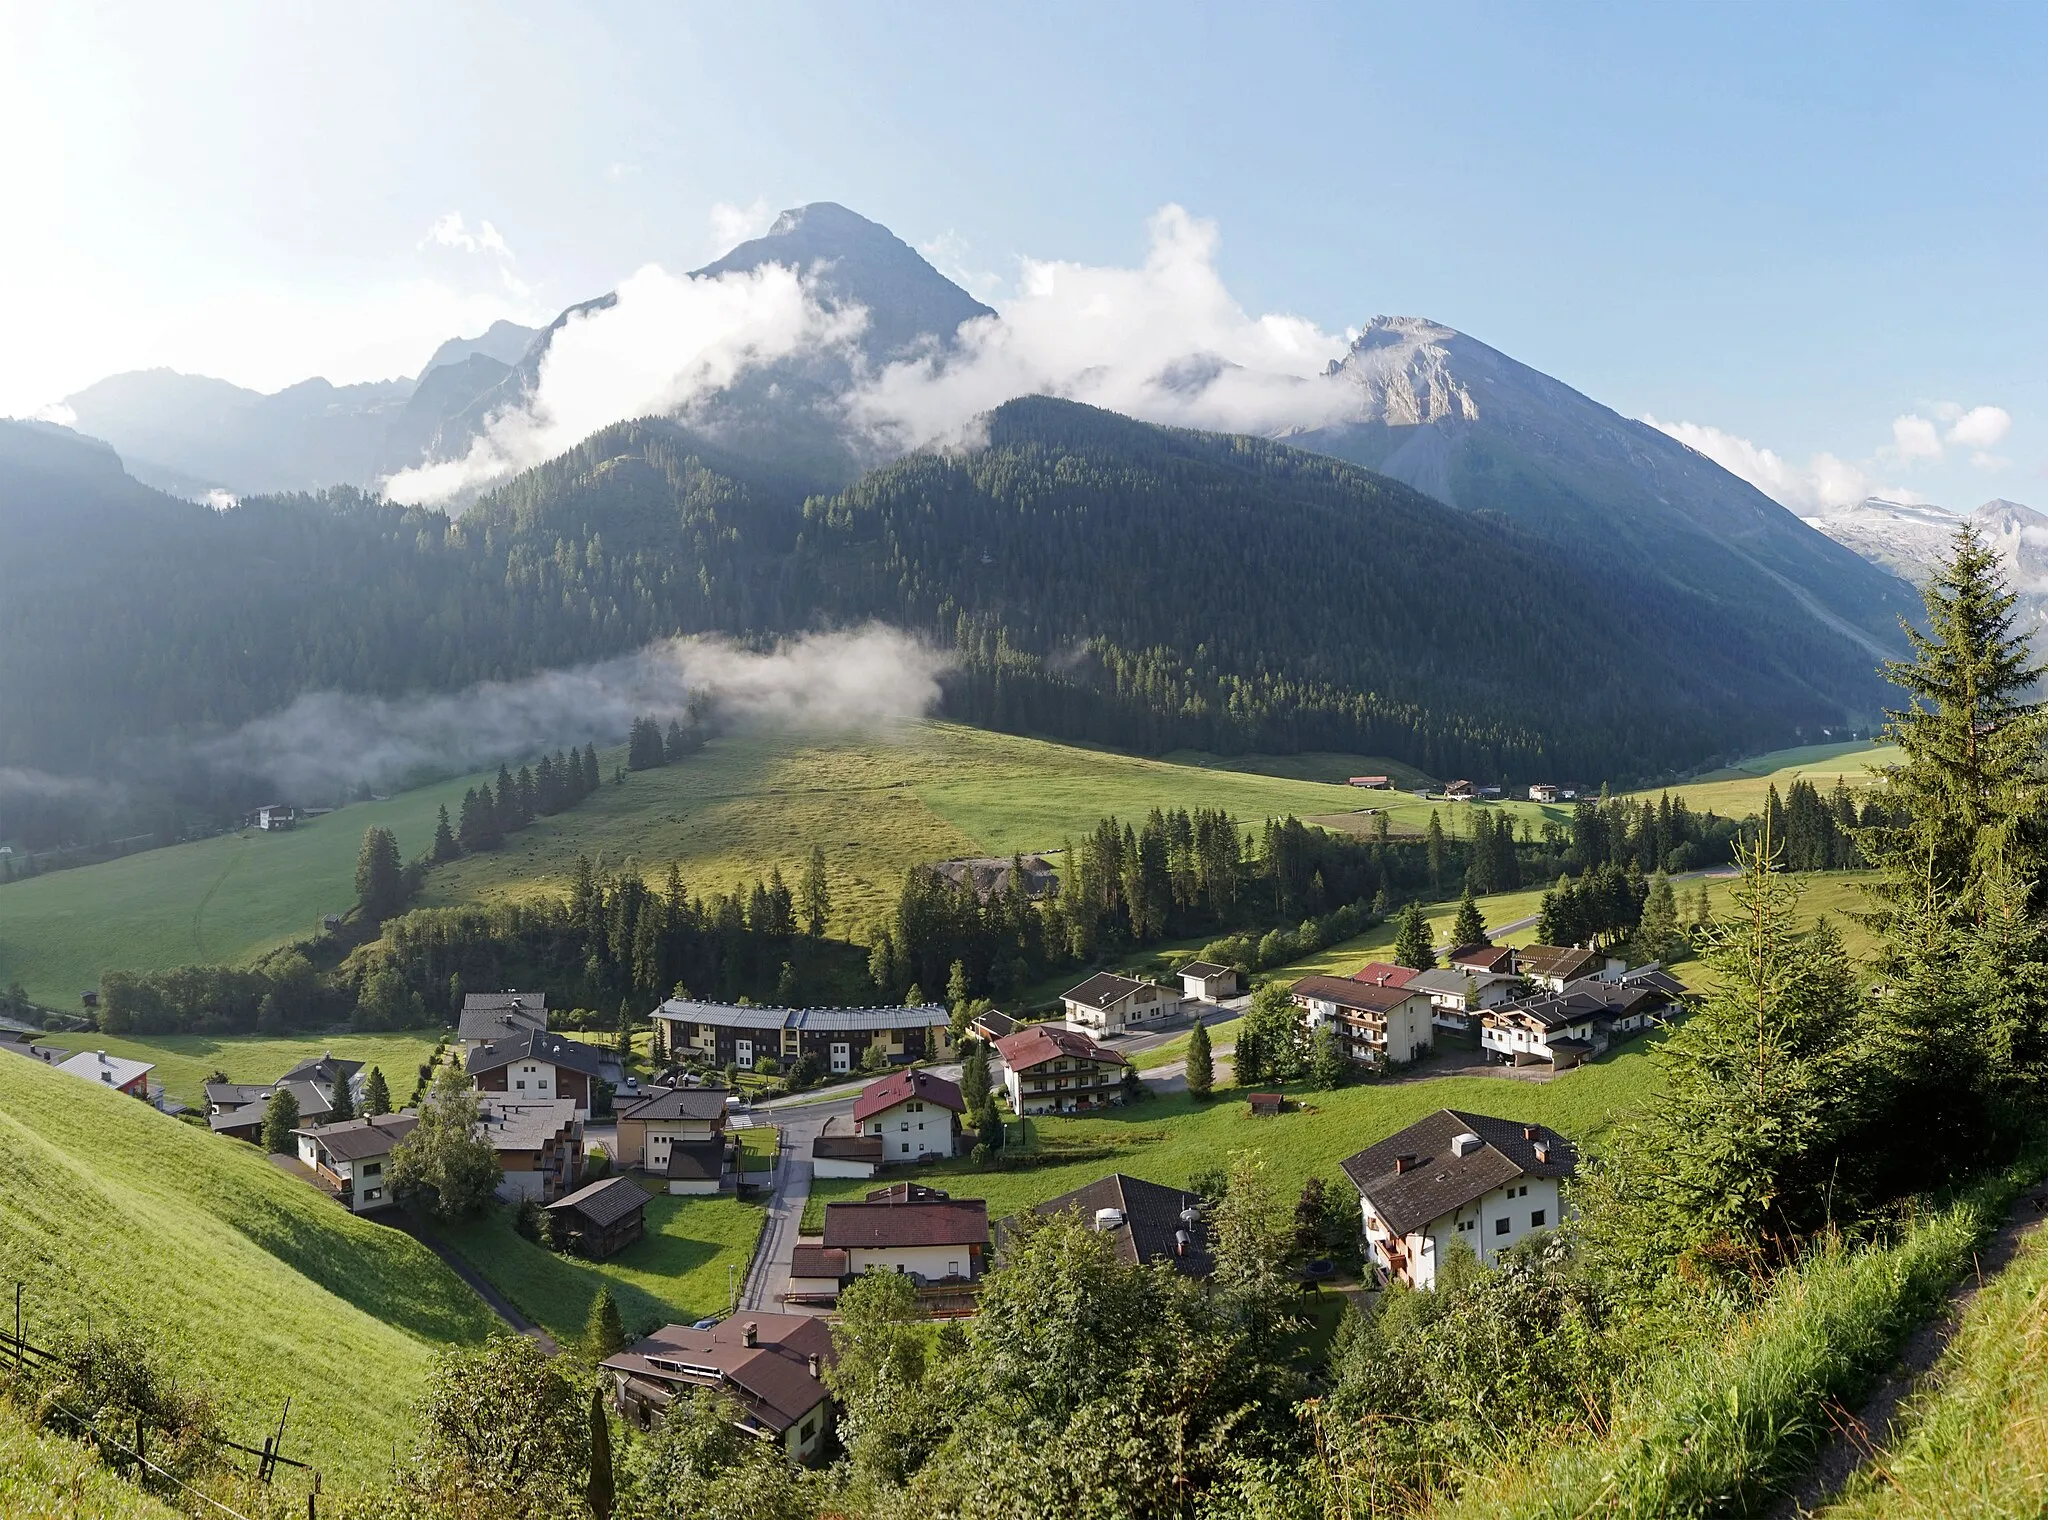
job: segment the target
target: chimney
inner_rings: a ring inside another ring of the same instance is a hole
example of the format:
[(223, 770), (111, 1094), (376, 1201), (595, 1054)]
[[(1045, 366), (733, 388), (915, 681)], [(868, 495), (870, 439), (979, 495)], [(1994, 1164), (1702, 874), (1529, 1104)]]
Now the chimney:
[(1550, 1158), (1550, 1146), (1548, 1142), (1540, 1140), (1535, 1143), (1535, 1158), (1538, 1163), (1547, 1164)]
[(743, 1345), (749, 1348), (759, 1347), (758, 1326), (757, 1322), (748, 1321), (743, 1325)]
[(1539, 1130), (1537, 1126), (1531, 1124), (1523, 1126), (1523, 1133), (1525, 1140), (1534, 1141), (1539, 1138)]
[(816, 1353), (808, 1355), (807, 1366), (809, 1376), (814, 1379), (820, 1379), (822, 1369), (820, 1356)]
[(1414, 1154), (1405, 1154), (1396, 1157), (1396, 1174), (1404, 1174), (1412, 1170), (1416, 1166), (1417, 1158)]

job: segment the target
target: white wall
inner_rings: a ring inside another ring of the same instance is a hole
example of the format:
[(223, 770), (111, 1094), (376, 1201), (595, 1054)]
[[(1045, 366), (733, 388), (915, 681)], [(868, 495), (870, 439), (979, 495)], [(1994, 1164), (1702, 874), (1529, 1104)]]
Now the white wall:
[(667, 1184), (667, 1192), (672, 1195), (712, 1194), (718, 1192), (720, 1184), (718, 1179), (670, 1179)]
[(873, 1179), (877, 1169), (874, 1163), (858, 1160), (838, 1158), (813, 1158), (813, 1176), (825, 1178)]
[[(1483, 1264), (1492, 1264), (1500, 1254), (1536, 1233), (1557, 1227), (1564, 1204), (1558, 1179), (1523, 1176), (1436, 1220), (1406, 1238), (1409, 1278), (1417, 1288), (1432, 1288), (1443, 1258), (1454, 1242), (1462, 1241)], [(1361, 1199), (1361, 1227), (1373, 1214), (1370, 1199)], [(1543, 1222), (1534, 1222), (1539, 1213)]]
[(967, 1245), (899, 1247), (880, 1249), (855, 1248), (849, 1251), (850, 1270), (855, 1273), (871, 1270), (917, 1272), (932, 1280), (956, 1274), (965, 1277), (971, 1270), (971, 1258)]
[(914, 1161), (926, 1155), (948, 1158), (953, 1155), (953, 1116), (949, 1110), (923, 1099), (906, 1100), (862, 1121), (861, 1135), (883, 1139), (883, 1161), (891, 1163)]

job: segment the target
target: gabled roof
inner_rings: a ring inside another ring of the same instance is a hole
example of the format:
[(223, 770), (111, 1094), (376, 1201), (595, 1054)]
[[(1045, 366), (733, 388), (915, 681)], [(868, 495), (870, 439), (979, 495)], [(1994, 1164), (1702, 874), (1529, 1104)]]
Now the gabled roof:
[[(828, 1322), (811, 1316), (745, 1311), (702, 1331), (679, 1325), (667, 1326), (600, 1364), (608, 1370), (658, 1384), (714, 1387), (735, 1398), (753, 1419), (778, 1434), (787, 1431), (829, 1395), (822, 1380), (809, 1374), (809, 1358), (817, 1357), (822, 1371), (837, 1359)], [(749, 1326), (755, 1331), (756, 1345), (745, 1344)]]
[(688, 999), (670, 999), (655, 1010), (653, 1017), (724, 1028), (765, 1030), (791, 1028), (821, 1032), (870, 1032), (906, 1028), (931, 1028), (950, 1023), (951, 1014), (944, 1006), (934, 1004), (864, 1008), (820, 1008), (798, 1009), (720, 1004)]
[(1099, 1044), (1084, 1033), (1054, 1025), (1039, 1024), (1029, 1026), (996, 1042), (996, 1048), (1006, 1067), (1015, 1071), (1021, 1071), (1058, 1058), (1077, 1059), (1119, 1065), (1129, 1064), (1121, 1054)]
[(1100, 972), (1063, 994), (1064, 1000), (1092, 1008), (1105, 1010), (1131, 996), (1151, 984), (1109, 972)]
[(1209, 962), (1197, 960), (1185, 964), (1180, 967), (1178, 974), (1182, 976), (1195, 976), (1203, 978), (1210, 978), (1220, 975), (1232, 974), (1233, 968)]
[(1457, 968), (1434, 970), (1415, 974), (1406, 985), (1410, 990), (1443, 995), (1464, 995), (1469, 984), (1479, 991), (1498, 983), (1516, 981), (1512, 975), (1476, 969)]
[(913, 1099), (921, 1099), (960, 1114), (965, 1114), (965, 1104), (959, 1087), (953, 1083), (916, 1068), (892, 1074), (864, 1088), (858, 1096), (851, 1117), (857, 1122)]
[(273, 1089), (270, 1084), (204, 1083), (204, 1092), (209, 1105), (219, 1105), (224, 1111), (265, 1101)]
[(1340, 1007), (1384, 1014), (1423, 994), (1410, 987), (1361, 983), (1349, 978), (1315, 975), (1296, 981), (1290, 990), (1295, 996), (1330, 1002)]
[(724, 1089), (686, 1088), (659, 1088), (617, 1107), (617, 1119), (649, 1122), (708, 1121), (724, 1121), (726, 1094)]
[(1456, 947), (1449, 952), (1446, 960), (1451, 966), (1506, 973), (1513, 973), (1516, 952), (1509, 947), (1486, 944), (1475, 944)]
[(125, 1086), (153, 1070), (153, 1063), (137, 1061), (95, 1050), (79, 1053), (58, 1064), (55, 1069), (100, 1084), (117, 1088)]
[[(1393, 1232), (1405, 1236), (1521, 1176), (1563, 1178), (1575, 1172), (1576, 1153), (1568, 1141), (1549, 1128), (1444, 1108), (1340, 1163), (1342, 1170)], [(1478, 1136), (1482, 1144), (1464, 1156), (1455, 1155), (1452, 1143), (1456, 1136), (1468, 1132)], [(1548, 1143), (1548, 1159), (1540, 1162), (1535, 1154), (1538, 1142)], [(1415, 1158), (1407, 1171), (1398, 1169), (1402, 1155)]]
[(595, 1048), (545, 1030), (529, 1028), (502, 1039), (491, 1040), (469, 1051), (464, 1067), (471, 1076), (500, 1069), (519, 1060), (531, 1060), (576, 1071), (591, 1077), (600, 1076), (602, 1068), (602, 1053)]
[[(1164, 1259), (1189, 1276), (1206, 1277), (1213, 1271), (1213, 1260), (1207, 1248), (1207, 1233), (1201, 1221), (1186, 1222), (1182, 1215), (1199, 1207), (1200, 1199), (1191, 1192), (1116, 1173), (1034, 1206), (1036, 1213), (1050, 1217), (1069, 1210), (1078, 1211), (1083, 1223), (1095, 1228), (1099, 1209), (1116, 1209), (1123, 1214), (1123, 1222), (1105, 1231), (1119, 1259), (1132, 1266)], [(1179, 1252), (1179, 1235), (1189, 1235), (1187, 1254)]]
[(362, 1069), (364, 1063), (334, 1058), (330, 1053), (323, 1053), (322, 1057), (305, 1060), (285, 1073), (279, 1080), (280, 1085), (301, 1082), (317, 1083), (331, 1089), (337, 1082), (351, 1079)]
[(1621, 985), (1629, 987), (1644, 987), (1655, 991), (1670, 999), (1680, 999), (1688, 995), (1689, 989), (1675, 976), (1660, 966), (1650, 965), (1624, 973), (1621, 979)]
[(820, 1134), (813, 1141), (812, 1152), (814, 1159), (830, 1159), (879, 1162), (883, 1159), (883, 1140), (879, 1137)]
[(606, 1228), (645, 1208), (650, 1196), (638, 1184), (627, 1178), (614, 1176), (591, 1183), (547, 1206), (550, 1210), (576, 1214), (598, 1228)]
[(417, 1128), (418, 1118), (414, 1112), (405, 1110), (398, 1113), (340, 1122), (335, 1124), (307, 1126), (292, 1130), (292, 1134), (313, 1137), (333, 1158), (352, 1162), (388, 1153)]
[(846, 1276), (851, 1268), (846, 1250), (829, 1248), (814, 1244), (797, 1244), (792, 1250), (790, 1273), (792, 1278), (820, 1279), (837, 1279)]
[(1394, 987), (1405, 987), (1422, 973), (1412, 968), (1390, 963), (1374, 961), (1368, 963), (1350, 975), (1350, 980), (1364, 983)]
[(882, 1249), (925, 1246), (986, 1245), (989, 1240), (989, 1224), (985, 1199), (952, 1199), (942, 1195), (856, 1202), (835, 1202), (826, 1204), (822, 1244), (829, 1248), (856, 1249)]
[(1582, 948), (1533, 945), (1515, 951), (1516, 968), (1523, 973), (1569, 982), (1603, 969), (1606, 963), (1606, 956)]
[(466, 995), (458, 1026), (458, 1038), (464, 1042), (491, 1040), (514, 1036), (522, 1028), (547, 1029), (548, 1017), (545, 994), (507, 991), (495, 993), (472, 993)]
[(991, 1009), (976, 1016), (970, 1025), (975, 1031), (983, 1034), (991, 1040), (999, 1040), (1025, 1027), (1018, 1020), (1002, 1012)]
[(665, 1177), (674, 1180), (718, 1180), (724, 1175), (725, 1143), (722, 1139), (671, 1143)]

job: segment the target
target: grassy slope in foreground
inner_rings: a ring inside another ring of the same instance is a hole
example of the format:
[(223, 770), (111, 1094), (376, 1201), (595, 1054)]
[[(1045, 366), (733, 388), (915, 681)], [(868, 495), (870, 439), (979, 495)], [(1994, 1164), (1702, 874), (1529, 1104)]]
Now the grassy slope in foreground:
[[(1652, 1090), (1655, 1072), (1641, 1041), (1548, 1083), (1537, 1083), (1508, 1077), (1464, 1076), (1361, 1084), (1327, 1092), (1297, 1091), (1303, 1109), (1272, 1119), (1252, 1120), (1241, 1091), (1229, 1090), (1198, 1106), (1183, 1093), (1146, 1100), (1096, 1118), (1056, 1118), (1033, 1121), (1042, 1145), (1106, 1151), (1086, 1159), (1016, 1171), (984, 1171), (963, 1160), (920, 1169), (918, 1177), (961, 1197), (986, 1197), (993, 1220), (1117, 1171), (1173, 1186), (1184, 1185), (1197, 1173), (1226, 1167), (1232, 1151), (1251, 1148), (1266, 1156), (1276, 1186), (1291, 1192), (1311, 1175), (1334, 1178), (1339, 1161), (1441, 1107), (1547, 1124), (1582, 1142), (1596, 1142), (1616, 1113), (1644, 1099)], [(819, 1180), (814, 1185), (806, 1226), (819, 1227), (823, 1201), (859, 1196), (870, 1184), (852, 1180)]]
[(162, 1083), (168, 1095), (195, 1108), (203, 1107), (205, 1078), (218, 1068), (233, 1082), (270, 1083), (300, 1062), (330, 1053), (341, 1059), (358, 1060), (383, 1070), (395, 1106), (403, 1106), (441, 1034), (431, 1031), (361, 1034), (345, 1032), (276, 1037), (260, 1035), (181, 1035), (113, 1036), (92, 1032), (50, 1035), (47, 1042), (68, 1049), (106, 1049), (112, 1054), (155, 1064), (154, 1080)]
[(26, 1413), (0, 1401), (0, 1514), (11, 1520), (73, 1520), (82, 1515), (101, 1520), (178, 1520), (183, 1513), (141, 1492), (134, 1483), (103, 1466), (91, 1446), (35, 1429)]
[(384, 1471), (436, 1347), (482, 1340), (497, 1324), (468, 1288), (410, 1236), (359, 1219), (273, 1166), (252, 1147), (216, 1138), (139, 1103), (17, 1057), (0, 1058), (0, 1285), (23, 1281), (31, 1335), (92, 1318), (157, 1333), (178, 1366), (200, 1376), (225, 1411), (231, 1433), (250, 1443), (265, 1420), (274, 1424), (286, 1395), (294, 1400), (286, 1451), (335, 1475), (370, 1478)]
[(723, 1313), (729, 1304), (729, 1285), (745, 1274), (765, 1218), (762, 1206), (722, 1196), (682, 1197), (663, 1195), (649, 1199), (644, 1238), (599, 1264), (547, 1251), (513, 1232), (511, 1209), (493, 1204), (481, 1217), (437, 1227), (440, 1235), (524, 1313), (566, 1345), (580, 1338), (599, 1287), (609, 1282), (628, 1331), (636, 1335), (654, 1327)]

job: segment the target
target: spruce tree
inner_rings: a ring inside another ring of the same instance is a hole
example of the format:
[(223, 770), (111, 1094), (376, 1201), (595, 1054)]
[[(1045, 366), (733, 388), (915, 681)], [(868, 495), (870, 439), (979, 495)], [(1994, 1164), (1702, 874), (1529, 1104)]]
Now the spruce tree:
[(269, 1154), (291, 1154), (296, 1148), (296, 1142), (291, 1132), (300, 1126), (300, 1112), (296, 1098), (287, 1087), (279, 1087), (273, 1091), (267, 1105), (262, 1133), (264, 1148)]
[(1676, 896), (1668, 876), (1660, 874), (1650, 888), (1644, 903), (1641, 920), (1635, 936), (1636, 944), (1647, 957), (1660, 960), (1669, 958), (1684, 942), (1679, 926)]
[(587, 1314), (584, 1338), (586, 1349), (595, 1361), (617, 1354), (627, 1343), (621, 1315), (611, 1288), (606, 1284), (600, 1286)]
[(800, 887), (799, 908), (804, 932), (815, 939), (825, 934), (830, 909), (830, 896), (825, 857), (822, 846), (814, 846)]
[(594, 743), (585, 745), (582, 755), (582, 794), (587, 796), (596, 792), (601, 784), (601, 774)]
[(380, 1067), (372, 1066), (365, 1081), (364, 1110), (366, 1116), (379, 1116), (391, 1112), (391, 1106), (388, 1085)]
[(1211, 1040), (1204, 1022), (1198, 1017), (1190, 1034), (1186, 1060), (1187, 1089), (1191, 1097), (1198, 1101), (1206, 1100), (1213, 1093), (1214, 1069)]
[(1931, 892), (1954, 899), (1961, 914), (1980, 919), (1987, 908), (1986, 883), (2002, 873), (2027, 883), (2036, 894), (2048, 853), (2048, 715), (2031, 694), (2044, 669), (2032, 662), (1997, 555), (1967, 523), (1923, 590), (1927, 630), (1906, 626), (1914, 659), (1886, 663), (1885, 674), (1908, 695), (1907, 706), (1889, 712), (1884, 735), (1904, 752), (1900, 762), (1878, 770), (1885, 822), (1856, 831), (1856, 848), (1881, 873), (1873, 888), (1880, 928)]
[(1410, 903), (1403, 909), (1393, 953), (1397, 964), (1417, 970), (1435, 969), (1436, 961), (1431, 933), (1420, 903)]
[(1471, 888), (1468, 884), (1453, 924), (1451, 937), (1453, 945), (1459, 947), (1490, 944), (1488, 931)]
[(323, 1122), (336, 1123), (349, 1121), (356, 1117), (352, 1090), (348, 1079), (339, 1077), (332, 1085), (329, 1113)]
[(442, 804), (437, 813), (437, 822), (430, 857), (437, 863), (444, 863), (459, 858), (461, 850), (452, 827), (446, 806)]
[(1426, 852), (1428, 872), (1433, 893), (1442, 893), (1445, 865), (1445, 838), (1443, 828), (1437, 811), (1432, 809), (1428, 821)]
[(1335, 1020), (1327, 1020), (1316, 1029), (1311, 1045), (1308, 1076), (1315, 1087), (1328, 1090), (1342, 1086), (1349, 1075), (1351, 1063), (1345, 1054), (1341, 1032)]
[(355, 880), (356, 891), (364, 916), (378, 922), (402, 909), (406, 895), (403, 864), (395, 837), (389, 829), (373, 825), (365, 833), (358, 861)]

